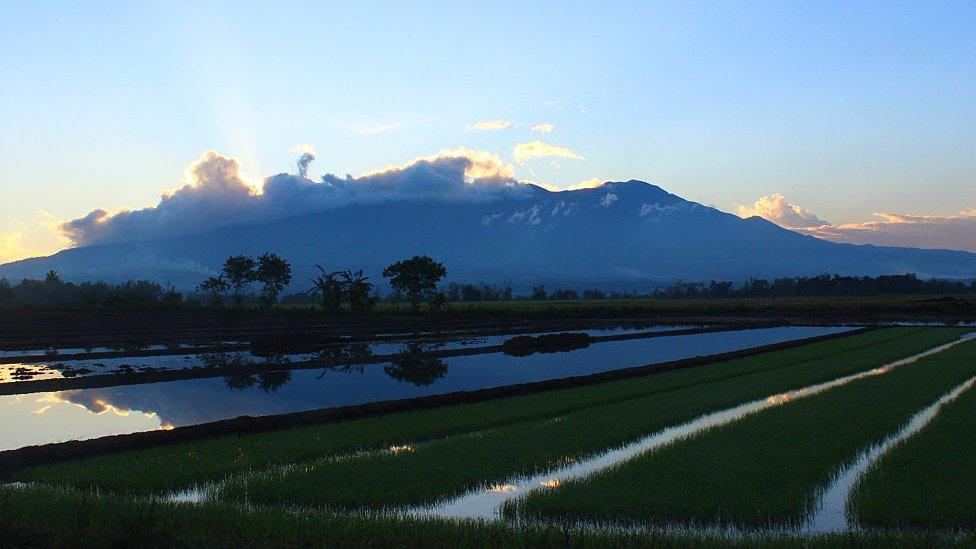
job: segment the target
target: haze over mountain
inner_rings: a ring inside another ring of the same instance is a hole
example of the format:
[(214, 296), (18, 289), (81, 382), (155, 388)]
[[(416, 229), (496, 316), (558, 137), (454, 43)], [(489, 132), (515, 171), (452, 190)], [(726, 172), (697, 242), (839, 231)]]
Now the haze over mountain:
[(24, 260), (0, 266), (0, 276), (13, 280), (25, 277), (40, 277), (53, 268), (68, 280), (107, 280), (150, 279), (188, 289), (218, 270), (226, 255), (275, 251), (292, 263), (295, 273), (292, 290), (304, 290), (317, 262), (331, 269), (362, 268), (375, 279), (389, 262), (416, 254), (429, 255), (447, 264), (449, 280), (470, 282), (512, 280), (518, 288), (534, 284), (648, 289), (648, 285), (675, 280), (742, 280), (752, 276), (771, 277), (837, 273), (852, 275), (873, 275), (912, 272), (924, 277), (970, 278), (976, 274), (976, 254), (959, 251), (880, 247), (834, 243), (789, 231), (759, 217), (743, 218), (685, 200), (643, 181), (610, 182), (599, 187), (555, 192), (528, 183), (497, 187), (495, 192), (478, 194), (477, 199), (445, 199), (433, 194), (388, 197), (379, 201), (347, 201), (324, 210), (199, 230), (191, 234), (76, 247), (47, 257)]

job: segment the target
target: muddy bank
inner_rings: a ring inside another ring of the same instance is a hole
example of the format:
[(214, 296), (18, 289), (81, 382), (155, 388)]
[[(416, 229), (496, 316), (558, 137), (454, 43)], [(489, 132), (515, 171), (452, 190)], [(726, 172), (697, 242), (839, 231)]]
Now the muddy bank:
[(397, 412), (473, 402), (489, 399), (508, 397), (658, 373), (697, 366), (713, 362), (751, 356), (765, 352), (801, 346), (811, 343), (864, 332), (872, 328), (864, 328), (854, 331), (768, 345), (744, 350), (610, 371), (591, 375), (446, 394), (270, 416), (256, 417), (244, 416), (234, 419), (182, 427), (167, 431), (154, 431), (105, 437), (86, 441), (76, 441), (28, 447), (0, 452), (0, 474), (8, 475), (23, 467), (102, 454), (184, 442), (212, 437), (285, 429), (300, 426), (332, 422)]

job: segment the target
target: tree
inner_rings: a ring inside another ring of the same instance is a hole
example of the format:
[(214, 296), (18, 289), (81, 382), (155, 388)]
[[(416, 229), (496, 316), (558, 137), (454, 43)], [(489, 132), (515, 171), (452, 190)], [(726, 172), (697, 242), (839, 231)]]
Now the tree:
[(435, 261), (427, 256), (415, 256), (410, 259), (398, 261), (384, 269), (383, 276), (390, 279), (390, 285), (396, 290), (405, 292), (415, 311), (419, 309), (419, 304), (423, 299), (432, 297), (436, 291), (438, 282), (446, 275), (446, 270), (443, 264)]
[(339, 311), (341, 307), (343, 289), (342, 284), (336, 277), (341, 273), (338, 271), (329, 273), (320, 265), (315, 266), (322, 273), (312, 280), (313, 287), (307, 293), (321, 295), (321, 305), (323, 310), (335, 312)]
[(349, 301), (351, 310), (355, 313), (369, 312), (372, 309), (374, 301), (370, 294), (372, 293), (374, 286), (364, 274), (362, 270), (352, 271), (347, 270), (340, 273), (343, 278), (342, 285), (343, 290)]
[(543, 284), (538, 286), (534, 286), (532, 289), (531, 299), (538, 301), (547, 299), (547, 294)]
[(432, 311), (440, 311), (444, 310), (447, 306), (449, 302), (448, 298), (444, 293), (438, 292), (431, 298), (429, 306)]
[(12, 301), (13, 295), (13, 290), (9, 282), (6, 278), (0, 278), (0, 305)]
[(262, 298), (266, 306), (270, 307), (277, 302), (278, 296), (285, 286), (291, 282), (292, 276), (291, 267), (289, 263), (274, 253), (268, 253), (261, 255), (258, 259), (257, 266), (254, 272), (254, 279), (263, 284), (262, 293)]
[(250, 257), (243, 255), (231, 256), (226, 259), (223, 266), (223, 274), (234, 291), (234, 299), (235, 305), (240, 306), (243, 300), (243, 292), (247, 285), (255, 280), (255, 274), (256, 262)]
[(198, 287), (200, 291), (211, 295), (210, 303), (215, 306), (222, 304), (222, 295), (229, 290), (230, 286), (223, 276), (219, 275), (210, 277), (203, 281)]

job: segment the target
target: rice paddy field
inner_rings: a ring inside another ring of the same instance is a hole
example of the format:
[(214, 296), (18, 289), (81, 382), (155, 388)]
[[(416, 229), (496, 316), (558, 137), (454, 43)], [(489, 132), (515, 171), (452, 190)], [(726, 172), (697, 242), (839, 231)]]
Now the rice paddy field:
[(55, 460), (5, 472), (0, 488), (0, 542), (17, 546), (164, 545), (505, 546), (679, 546), (722, 547), (943, 546), (976, 544), (976, 343), (971, 328), (905, 327), (874, 329), (750, 356), (617, 380), (481, 401), (264, 432), (236, 434), (62, 461)]

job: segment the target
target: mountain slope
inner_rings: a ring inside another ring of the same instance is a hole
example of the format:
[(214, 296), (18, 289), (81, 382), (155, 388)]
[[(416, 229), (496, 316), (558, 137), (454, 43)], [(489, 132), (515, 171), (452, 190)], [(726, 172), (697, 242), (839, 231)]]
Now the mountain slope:
[(229, 227), (189, 237), (70, 249), (49, 257), (31, 259), (0, 266), (0, 276), (13, 280), (25, 277), (39, 277), (52, 268), (68, 279), (100, 279), (118, 281), (141, 277), (189, 288), (218, 269), (225, 256), (238, 253), (258, 254), (271, 249), (291, 261), (295, 269), (295, 289), (304, 289), (317, 262), (331, 269), (361, 268), (374, 277), (390, 262), (415, 254), (428, 254), (448, 265), (449, 279), (468, 281), (512, 280), (521, 287), (535, 283), (575, 285), (601, 284), (607, 287), (639, 287), (652, 281), (734, 279), (820, 274), (824, 272), (863, 275), (913, 272), (924, 277), (972, 277), (976, 272), (976, 254), (956, 251), (874, 247), (832, 243), (783, 229), (761, 218), (744, 219), (674, 196), (654, 185), (633, 181), (606, 184), (597, 188), (554, 193), (531, 185), (517, 193), (501, 193), (493, 200), (458, 202), (434, 200), (398, 201), (356, 205), (257, 225)]

